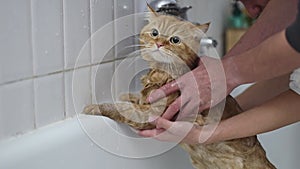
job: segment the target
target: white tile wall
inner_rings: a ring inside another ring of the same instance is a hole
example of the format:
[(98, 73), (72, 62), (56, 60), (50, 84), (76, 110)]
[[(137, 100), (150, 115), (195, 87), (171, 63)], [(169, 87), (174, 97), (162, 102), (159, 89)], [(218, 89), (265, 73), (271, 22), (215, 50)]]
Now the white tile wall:
[(113, 58), (114, 60), (114, 50), (113, 46), (114, 46), (113, 32), (114, 28), (114, 24), (112, 23), (108, 23), (110, 24), (106, 25), (97, 31), (93, 34), (92, 35), (91, 41), (92, 47), (92, 63), (95, 64), (97, 63), (111, 61)]
[(34, 128), (34, 119), (33, 86), (33, 80), (26, 80), (24, 81), (0, 86), (0, 139), (19, 134), (21, 134)]
[[(123, 17), (134, 13), (143, 12), (146, 8), (145, 1), (135, 0), (12, 0), (0, 2), (0, 18), (1, 22), (0, 43), (0, 139), (5, 138), (70, 117), (81, 111), (84, 106), (91, 103), (110, 102), (121, 93), (140, 89), (140, 72), (149, 66), (140, 60), (127, 58), (123, 60), (120, 59), (137, 48), (125, 48), (137, 43), (137, 38), (127, 37), (137, 34), (145, 22), (143, 15), (128, 17)], [(193, 9), (188, 13), (190, 18), (195, 21), (204, 22), (208, 21), (215, 15), (223, 15), (224, 2), (215, 6), (214, 3), (207, 0), (181, 0), (181, 4), (192, 5)], [(222, 36), (219, 30), (213, 28), (211, 35), (215, 34), (219, 40)], [(206, 6), (215, 7), (215, 11), (208, 11)], [(215, 23), (214, 27), (221, 27), (222, 25)], [(73, 69), (77, 62), (77, 69)], [(215, 20), (221, 21), (216, 16)], [(114, 42), (119, 44), (114, 46)], [(115, 22), (111, 23), (115, 18)]]
[(90, 67), (85, 67), (87, 68), (83, 68), (72, 71), (69, 71), (65, 73), (65, 93), (66, 99), (65, 97), (66, 107), (66, 115), (67, 117), (71, 117), (81, 112), (85, 105), (91, 104), (91, 87), (90, 78), (91, 76)]
[(128, 54), (134, 50), (134, 48), (128, 46), (132, 46), (134, 43), (135, 38), (133, 37), (134, 33), (134, 22), (135, 18), (132, 14), (134, 13), (134, 1), (130, 0), (114, 0), (114, 4), (115, 34), (115, 43), (117, 44), (115, 47), (115, 56), (116, 58), (120, 58), (124, 57)]
[(90, 34), (90, 5), (89, 0), (64, 0), (63, 6), (64, 24), (64, 33), (65, 63), (65, 68), (72, 68), (76, 65), (77, 66), (88, 65), (91, 59), (90, 48), (89, 43), (85, 48), (85, 54), (78, 58), (80, 51), (83, 47), (88, 40), (89, 42)]
[(63, 55), (64, 50), (63, 47), (63, 13), (62, 4), (63, 4), (61, 0), (32, 0), (32, 20), (33, 52), (34, 74), (39, 75), (57, 71), (63, 70), (63, 66), (64, 62)]
[(114, 14), (113, 10), (114, 8), (113, 1), (111, 0), (100, 0), (102, 1), (94, 0), (90, 0), (91, 20), (92, 45), (92, 63), (100, 63), (98, 62), (113, 60), (114, 58), (114, 54), (113, 50), (110, 50), (110, 52), (102, 52), (104, 51), (108, 51), (113, 47), (114, 37), (114, 32), (113, 34), (114, 27), (113, 22)]
[(92, 68), (91, 85), (92, 83), (92, 102), (95, 103), (111, 102), (113, 101), (114, 93), (113, 72), (114, 74), (114, 63), (112, 62), (108, 63), (94, 66)]
[(13, 0), (9, 1), (1, 1), (0, 10), (0, 18), (1, 24), (0, 39), (1, 43), (0, 48), (1, 53), (0, 58), (0, 83), (1, 83), (27, 77), (33, 75), (32, 57), (31, 38), (31, 21), (30, 0)]
[(58, 73), (60, 74), (56, 74), (38, 78), (34, 79), (34, 87), (35, 103), (36, 125), (37, 127), (41, 127), (54, 122), (64, 119), (64, 94), (63, 77), (63, 73)]

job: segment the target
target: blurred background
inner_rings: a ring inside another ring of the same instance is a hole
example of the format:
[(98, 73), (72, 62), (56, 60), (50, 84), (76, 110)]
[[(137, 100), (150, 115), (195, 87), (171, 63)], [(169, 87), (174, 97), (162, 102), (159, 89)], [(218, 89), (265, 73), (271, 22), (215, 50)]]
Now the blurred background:
[[(134, 73), (146, 67), (144, 61), (137, 61), (133, 63), (125, 57), (127, 53), (134, 51), (135, 47), (127, 47), (138, 43), (137, 36), (130, 37), (126, 35), (137, 35), (144, 23), (142, 15), (125, 18), (129, 15), (144, 12), (146, 8), (146, 1), (142, 0), (0, 0), (0, 19), (1, 23), (0, 34), (0, 169), (37, 168), (99, 168), (154, 168), (192, 168), (189, 162), (187, 154), (176, 147), (168, 152), (156, 157), (141, 160), (118, 157), (95, 146), (92, 140), (88, 139), (78, 123), (76, 114), (81, 112), (84, 106), (92, 103), (109, 102), (128, 89), (136, 92), (139, 88), (138, 82), (132, 82), (132, 78), (138, 80), (139, 75)], [(232, 0), (186, 0), (174, 1), (179, 9), (188, 7), (186, 11), (181, 11), (189, 21), (200, 23), (211, 22), (207, 37), (208, 42), (203, 42), (203, 54), (220, 57), (231, 48), (253, 22), (246, 17), (242, 5), (235, 6)], [(297, 144), (300, 137), (299, 132), (299, 123), (273, 132), (267, 133), (259, 136), (272, 162), (279, 168), (298, 169), (299, 165), (300, 146)], [(86, 123), (98, 125), (102, 122), (85, 119)], [(244, 88), (240, 88), (234, 91), (233, 95), (240, 93)], [(120, 22), (111, 22), (118, 18)], [(118, 125), (109, 120), (109, 124)], [(132, 131), (124, 130), (125, 134)], [(107, 140), (108, 144), (113, 140)], [(130, 84), (129, 87), (123, 84)]]

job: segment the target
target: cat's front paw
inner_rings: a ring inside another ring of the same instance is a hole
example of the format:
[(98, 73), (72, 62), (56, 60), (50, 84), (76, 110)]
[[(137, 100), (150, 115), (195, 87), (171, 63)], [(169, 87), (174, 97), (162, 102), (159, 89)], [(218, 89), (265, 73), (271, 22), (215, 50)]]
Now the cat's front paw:
[(126, 102), (129, 102), (137, 104), (139, 103), (140, 97), (138, 94), (124, 93), (119, 96), (119, 100)]
[(93, 104), (91, 105), (89, 105), (84, 108), (83, 113), (89, 115), (101, 115), (101, 111), (100, 110), (99, 105)]

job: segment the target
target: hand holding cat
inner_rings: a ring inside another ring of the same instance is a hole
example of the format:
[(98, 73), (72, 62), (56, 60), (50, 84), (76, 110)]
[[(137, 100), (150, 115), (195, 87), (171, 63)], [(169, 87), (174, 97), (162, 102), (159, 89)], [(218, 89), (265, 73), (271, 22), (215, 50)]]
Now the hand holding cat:
[(227, 82), (228, 77), (225, 76), (225, 71), (223, 65), (222, 60), (212, 58), (208, 57), (201, 57), (198, 67), (180, 77), (175, 81), (169, 83), (163, 86), (159, 89), (152, 92), (148, 99), (149, 102), (152, 103), (179, 90), (180, 90), (181, 94), (166, 110), (162, 117), (169, 120), (179, 111), (179, 119), (187, 117), (194, 117), (200, 112), (210, 107), (214, 106), (223, 100), (232, 90), (235, 86)]
[(171, 142), (175, 142), (179, 143), (180, 142), (190, 144), (198, 144), (199, 142), (199, 138), (201, 131), (201, 127), (193, 124), (194, 123), (181, 121), (172, 122), (163, 118), (159, 117), (153, 122), (156, 124), (156, 128), (151, 130), (145, 130), (139, 131), (139, 135), (146, 137), (153, 137), (158, 140), (163, 141)]

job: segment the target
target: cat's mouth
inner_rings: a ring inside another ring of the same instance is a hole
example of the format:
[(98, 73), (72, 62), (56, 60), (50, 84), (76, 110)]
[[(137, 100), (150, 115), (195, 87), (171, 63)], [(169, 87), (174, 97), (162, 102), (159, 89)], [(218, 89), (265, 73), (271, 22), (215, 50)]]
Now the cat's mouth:
[(154, 63), (157, 63), (171, 65), (175, 65), (184, 63), (182, 59), (181, 61), (181, 58), (171, 51), (167, 49), (166, 48), (164, 45), (160, 45), (155, 43), (150, 45), (149, 44), (145, 46), (142, 51), (142, 55), (144, 60)]
[(166, 52), (160, 48), (157, 48), (152, 54), (153, 59), (158, 62), (165, 63), (174, 63), (174, 60), (172, 56), (171, 56)]

